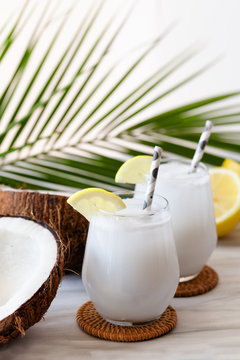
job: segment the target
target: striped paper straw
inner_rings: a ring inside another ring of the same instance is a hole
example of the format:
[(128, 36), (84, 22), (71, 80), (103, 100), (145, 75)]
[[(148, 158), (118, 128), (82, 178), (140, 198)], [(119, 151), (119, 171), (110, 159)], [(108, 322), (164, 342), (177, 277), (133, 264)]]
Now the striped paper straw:
[(211, 129), (212, 131), (213, 124), (211, 121), (207, 120), (205, 124), (205, 126), (198, 143), (194, 156), (191, 162), (189, 173), (194, 173), (196, 170), (203, 156), (205, 148), (211, 134)]
[(150, 210), (152, 204), (155, 187), (160, 163), (161, 160), (162, 150), (160, 147), (156, 146), (155, 145), (153, 159), (151, 166), (150, 172), (150, 176), (147, 187), (144, 203), (143, 205), (143, 209)]

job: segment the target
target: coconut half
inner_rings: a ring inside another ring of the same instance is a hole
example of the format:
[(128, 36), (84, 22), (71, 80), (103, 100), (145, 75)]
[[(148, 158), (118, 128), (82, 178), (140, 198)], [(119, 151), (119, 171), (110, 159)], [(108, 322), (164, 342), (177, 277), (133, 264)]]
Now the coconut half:
[(31, 219), (19, 217), (4, 216), (0, 218), (0, 326), (0, 344), (4, 344), (15, 338), (20, 334), (24, 335), (26, 330), (31, 326), (40, 320), (49, 307), (55, 295), (61, 279), (63, 268), (63, 262), (64, 258), (61, 243), (57, 235), (49, 226)]
[(64, 268), (80, 273), (81, 273), (84, 253), (89, 223), (86, 218), (73, 209), (67, 202), (68, 197), (58, 193), (54, 193), (33, 191), (10, 190), (3, 187), (0, 191), (0, 214), (4, 215), (19, 216), (26, 216), (42, 222), (49, 225), (58, 235), (64, 246), (65, 261)]

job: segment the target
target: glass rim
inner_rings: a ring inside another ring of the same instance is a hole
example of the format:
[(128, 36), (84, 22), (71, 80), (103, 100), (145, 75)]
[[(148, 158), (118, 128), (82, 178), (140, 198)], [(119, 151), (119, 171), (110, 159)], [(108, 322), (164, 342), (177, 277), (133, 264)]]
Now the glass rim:
[[(185, 158), (171, 157), (169, 158), (162, 158), (160, 165), (169, 162), (174, 162), (174, 161), (183, 163), (188, 164), (190, 165), (192, 160), (192, 159)], [(207, 167), (203, 162), (199, 162), (198, 167), (200, 167), (206, 172), (208, 172), (208, 168)]]
[[(153, 209), (144, 211), (143, 209), (142, 212), (138, 214), (129, 214), (113, 213), (101, 210), (99, 212), (100, 215), (106, 215), (124, 218), (125, 217), (135, 218), (140, 217), (146, 217), (151, 216), (158, 215), (162, 213), (169, 212), (169, 203), (167, 199), (160, 195), (156, 194), (155, 193), (154, 198), (161, 199), (162, 202), (163, 200), (164, 205), (160, 203)], [(139, 194), (143, 195), (141, 198), (143, 204), (145, 196), (145, 192), (132, 190), (118, 190), (113, 192), (113, 193), (121, 198), (121, 196), (128, 195)], [(139, 197), (138, 200), (140, 200)]]

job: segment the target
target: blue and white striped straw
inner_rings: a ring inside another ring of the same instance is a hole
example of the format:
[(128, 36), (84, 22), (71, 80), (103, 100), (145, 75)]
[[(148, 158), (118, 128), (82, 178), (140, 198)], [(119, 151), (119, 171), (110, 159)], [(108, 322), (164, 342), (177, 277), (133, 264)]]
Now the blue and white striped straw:
[(162, 150), (160, 147), (156, 146), (155, 145), (153, 159), (151, 166), (150, 172), (150, 176), (147, 187), (145, 198), (143, 206), (143, 210), (150, 210), (152, 204), (155, 187), (160, 163), (162, 154)]
[(205, 126), (198, 143), (195, 153), (191, 162), (190, 169), (188, 173), (194, 173), (196, 170), (203, 156), (205, 148), (211, 134), (213, 124), (211, 121), (207, 120), (205, 124)]

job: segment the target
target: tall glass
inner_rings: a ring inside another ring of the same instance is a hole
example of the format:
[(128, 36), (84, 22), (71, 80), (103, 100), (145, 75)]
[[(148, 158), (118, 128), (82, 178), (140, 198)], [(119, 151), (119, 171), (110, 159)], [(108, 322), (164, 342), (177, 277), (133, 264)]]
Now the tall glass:
[(111, 322), (129, 325), (136, 323), (141, 323), (157, 319), (164, 312), (175, 293), (179, 280), (179, 268), (167, 200), (157, 195), (154, 199), (151, 212), (142, 211), (142, 195), (134, 192), (117, 193), (126, 202), (127, 208), (118, 212), (117, 214), (101, 213), (93, 217), (90, 223), (83, 265), (83, 284), (96, 309), (103, 318)]
[[(168, 199), (171, 213), (174, 233), (180, 269), (180, 281), (184, 281), (189, 280), (197, 276), (209, 258), (216, 246), (217, 237), (212, 194), (211, 192), (210, 179), (207, 168), (201, 163), (195, 173), (189, 174), (190, 165), (190, 161), (186, 160), (172, 159), (161, 163), (159, 170), (155, 193), (163, 195)], [(143, 191), (146, 187), (146, 183), (142, 185), (137, 185), (136, 189)]]

